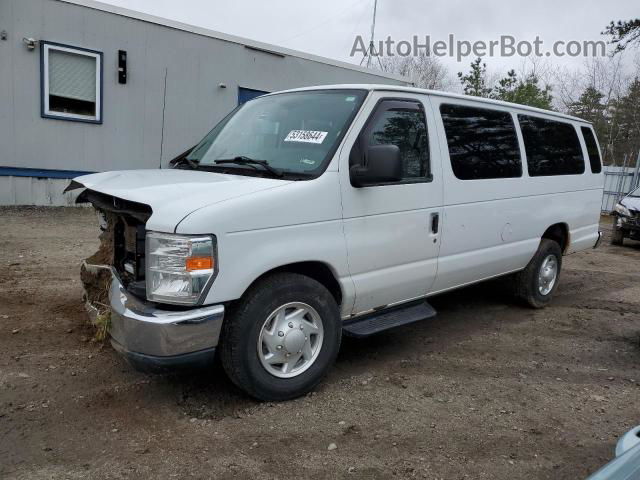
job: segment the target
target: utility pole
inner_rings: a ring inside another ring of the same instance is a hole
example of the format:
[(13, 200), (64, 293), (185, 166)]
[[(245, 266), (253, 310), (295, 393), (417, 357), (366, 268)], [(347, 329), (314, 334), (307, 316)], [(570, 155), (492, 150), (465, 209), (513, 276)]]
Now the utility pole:
[(367, 67), (369, 68), (370, 67), (372, 55), (373, 55), (375, 50), (374, 48), (375, 26), (376, 21), (377, 5), (377, 0), (374, 0), (374, 7), (372, 24), (371, 29), (371, 36), (369, 44), (369, 55), (367, 61)]
[(374, 46), (375, 30), (377, 10), (377, 4), (378, 0), (374, 0), (373, 18), (371, 28), (371, 34), (368, 51), (363, 57), (360, 63), (361, 66), (366, 58), (367, 60), (366, 67), (369, 68), (371, 67), (372, 57), (375, 55), (378, 60), (380, 67), (382, 67), (379, 56), (376, 51)]

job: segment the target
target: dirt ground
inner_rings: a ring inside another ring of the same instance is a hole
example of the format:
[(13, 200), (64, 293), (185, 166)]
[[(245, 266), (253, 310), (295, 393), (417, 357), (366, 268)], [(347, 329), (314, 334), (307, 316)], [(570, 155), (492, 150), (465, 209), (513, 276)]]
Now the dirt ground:
[(219, 368), (190, 375), (151, 376), (135, 372), (107, 345), (95, 344), (81, 300), (79, 265), (97, 246), (97, 221), (89, 209), (7, 209), (0, 211), (0, 477), (25, 479), (66, 478), (284, 478), (581, 479), (611, 459), (617, 437), (640, 422), (640, 347), (640, 242), (620, 248), (603, 245), (600, 249), (566, 257), (561, 283), (553, 304), (542, 312), (523, 308), (501, 293), (496, 283), (480, 285), (432, 299), (438, 318), (364, 340), (345, 340), (337, 364), (317, 391), (299, 400), (279, 404), (259, 403), (247, 398), (227, 381)]

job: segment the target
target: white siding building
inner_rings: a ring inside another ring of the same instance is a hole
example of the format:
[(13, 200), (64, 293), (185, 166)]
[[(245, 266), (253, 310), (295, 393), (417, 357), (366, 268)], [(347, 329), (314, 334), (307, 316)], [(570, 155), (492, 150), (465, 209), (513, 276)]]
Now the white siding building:
[(406, 79), (349, 64), (236, 37), (88, 0), (1, 0), (0, 5), (0, 205), (67, 205), (72, 203), (71, 194), (61, 194), (69, 179), (82, 173), (135, 168), (165, 168), (170, 160), (196, 143), (213, 125), (238, 104), (262, 93), (303, 86), (342, 83), (379, 83), (397, 85), (407, 84)]

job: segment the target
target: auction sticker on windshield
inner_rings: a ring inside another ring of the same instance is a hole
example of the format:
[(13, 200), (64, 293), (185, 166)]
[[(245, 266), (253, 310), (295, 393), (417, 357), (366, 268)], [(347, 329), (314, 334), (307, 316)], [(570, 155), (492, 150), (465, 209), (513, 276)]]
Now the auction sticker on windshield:
[(323, 131), (297, 130), (291, 130), (283, 141), (288, 142), (301, 142), (308, 143), (321, 144), (324, 140), (328, 133)]

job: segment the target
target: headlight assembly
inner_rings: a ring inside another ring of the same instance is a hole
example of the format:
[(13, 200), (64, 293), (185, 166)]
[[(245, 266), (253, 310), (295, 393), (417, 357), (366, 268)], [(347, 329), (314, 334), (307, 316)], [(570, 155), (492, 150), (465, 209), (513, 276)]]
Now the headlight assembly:
[(213, 279), (217, 270), (215, 236), (188, 236), (149, 232), (146, 236), (146, 285), (147, 299), (151, 301), (191, 305), (197, 304)]
[(631, 214), (628, 208), (627, 208), (623, 205), (619, 203), (615, 205), (614, 210), (619, 214), (627, 217), (631, 216)]

